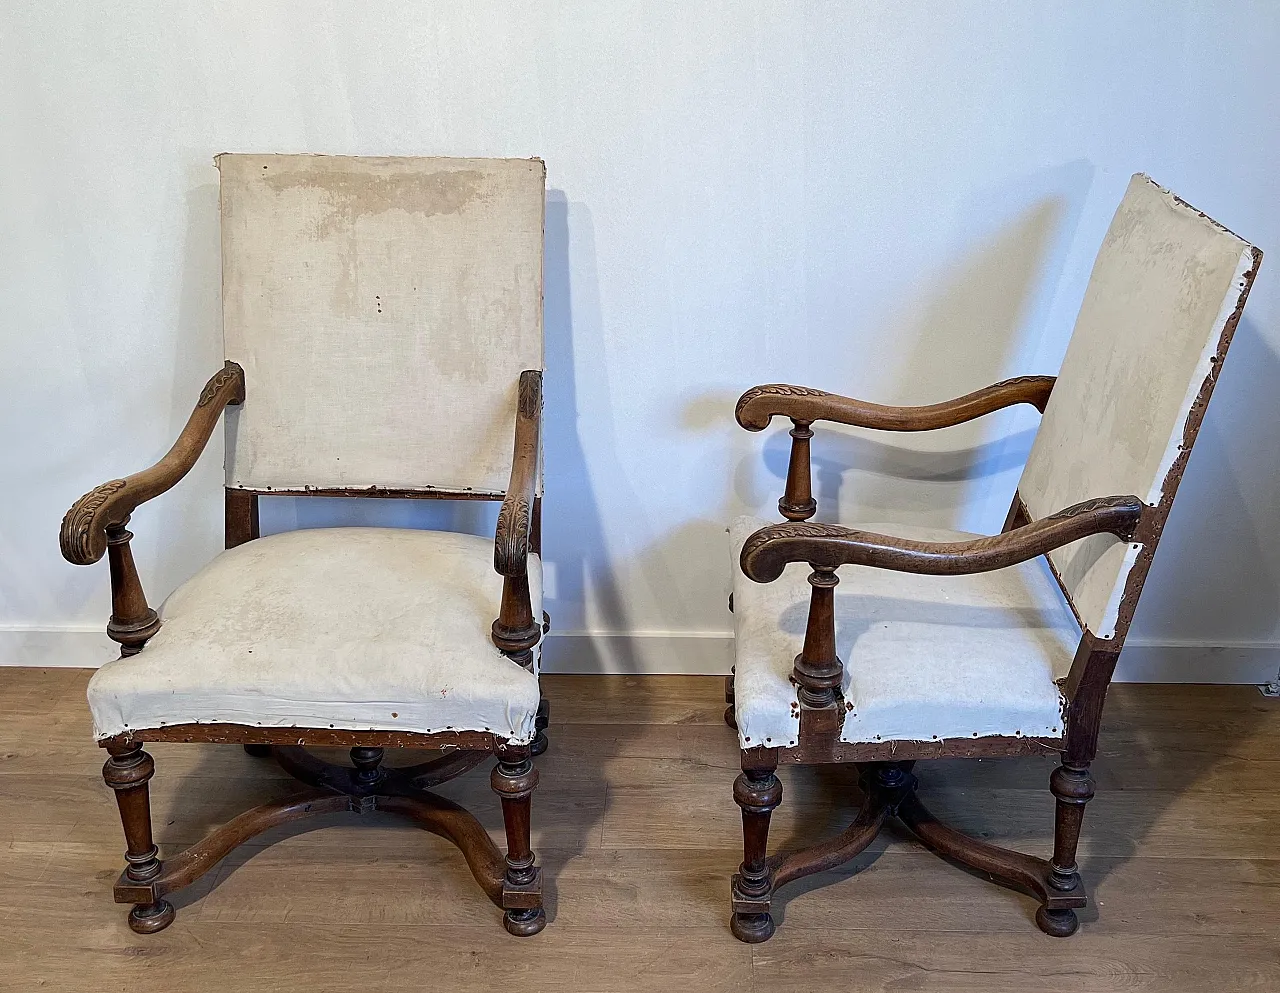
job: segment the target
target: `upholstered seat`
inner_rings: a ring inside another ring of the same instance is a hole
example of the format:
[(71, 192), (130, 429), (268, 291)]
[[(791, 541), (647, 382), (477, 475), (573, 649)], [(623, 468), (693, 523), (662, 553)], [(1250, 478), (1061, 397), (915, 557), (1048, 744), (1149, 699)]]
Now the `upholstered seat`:
[[(331, 528), (296, 531), (258, 539), (224, 552), (171, 595), (160, 610), (163, 625), (141, 653), (105, 664), (90, 681), (87, 693), (99, 739), (139, 729), (200, 722), (270, 727), (332, 728), (429, 733), (450, 730), (491, 731), (518, 744), (532, 740), (539, 701), (538, 677), (496, 649), (488, 626), (498, 614), (504, 579), (493, 571), (493, 539), (453, 533), (379, 528)], [(541, 617), (541, 566), (538, 556), (529, 555), (530, 594), (535, 616)]]
[[(996, 735), (1055, 737), (1062, 736), (1062, 698), (1056, 681), (1067, 675), (1081, 632), (1043, 557), (1004, 570), (960, 576), (933, 576), (854, 566), (843, 566), (835, 603), (837, 653), (843, 662), (843, 695), (846, 707), (840, 739), (845, 742), (924, 741)], [(741, 516), (732, 525), (736, 661), (735, 712), (742, 748), (797, 745), (801, 712), (792, 676), (794, 659), (803, 646), (810, 601), (809, 570), (801, 564), (789, 566), (779, 580), (764, 584), (750, 581), (736, 565), (743, 544), (751, 534), (772, 522)], [(962, 532), (897, 525), (868, 525), (870, 531), (892, 531), (905, 538), (926, 541), (960, 541), (978, 537)]]

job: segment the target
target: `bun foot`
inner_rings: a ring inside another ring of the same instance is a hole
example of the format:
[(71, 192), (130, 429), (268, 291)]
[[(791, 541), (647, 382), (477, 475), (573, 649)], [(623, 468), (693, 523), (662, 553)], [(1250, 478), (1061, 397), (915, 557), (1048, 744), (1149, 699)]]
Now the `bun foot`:
[(1078, 919), (1076, 913), (1071, 909), (1059, 910), (1050, 910), (1042, 907), (1037, 910), (1035, 918), (1038, 927), (1045, 933), (1054, 937), (1068, 937), (1075, 933), (1078, 927)]
[(549, 741), (547, 736), (544, 731), (538, 730), (530, 746), (530, 754), (535, 757), (545, 753), (549, 745)]
[(176, 915), (174, 907), (167, 900), (163, 899), (153, 904), (141, 904), (133, 907), (128, 916), (129, 927), (137, 934), (153, 934), (166, 928), (172, 923)]
[(515, 910), (509, 910), (504, 913), (503, 927), (511, 934), (518, 937), (529, 937), (542, 931), (546, 924), (546, 916), (543, 907), (529, 909)]
[(746, 943), (762, 943), (772, 937), (775, 931), (775, 926), (769, 913), (756, 914), (734, 913), (731, 918), (730, 926), (732, 934), (739, 940)]

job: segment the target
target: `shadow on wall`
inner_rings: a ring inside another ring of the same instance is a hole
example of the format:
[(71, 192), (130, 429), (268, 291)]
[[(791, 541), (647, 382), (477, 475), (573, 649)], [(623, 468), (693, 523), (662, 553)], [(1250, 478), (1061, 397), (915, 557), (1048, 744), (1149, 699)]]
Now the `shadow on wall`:
[[(592, 217), (585, 205), (569, 203), (563, 191), (552, 189), (547, 194), (545, 222), (544, 296), (544, 330), (547, 402), (544, 411), (544, 461), (549, 468), (543, 525), (544, 547), (556, 550), (551, 560), (555, 578), (547, 606), (553, 633), (586, 629), (588, 590), (595, 610), (594, 625), (617, 631), (628, 630), (626, 605), (610, 563), (601, 511), (589, 471), (579, 426), (578, 395), (579, 372), (598, 389), (606, 389), (607, 380)], [(628, 639), (615, 639), (618, 658), (603, 659), (599, 643), (577, 637), (572, 658), (557, 650), (567, 643), (549, 642), (547, 664), (550, 670), (638, 672), (640, 667)], [(592, 432), (605, 439), (614, 439), (612, 405), (600, 404)], [(599, 460), (601, 471), (619, 467), (611, 447)], [(570, 263), (570, 212), (578, 245), (574, 268)], [(574, 340), (592, 343), (575, 353)], [(626, 477), (619, 470), (614, 477), (620, 485)], [(587, 368), (578, 370), (579, 357)]]
[[(171, 391), (166, 443), (177, 438), (190, 415), (204, 383), (224, 365), (221, 328), (221, 259), (219, 190), (216, 181), (195, 186), (186, 195), (187, 216), (176, 332), (173, 336), (173, 374), (164, 387)], [(160, 550), (153, 563), (143, 560), (143, 582), (154, 607), (172, 590), (203, 568), (223, 547), (223, 430), (219, 423), (203, 455), (187, 477), (170, 493), (138, 509), (138, 533), (160, 538), (143, 546)], [(202, 167), (191, 166), (194, 179), (206, 179), (208, 164)]]
[[(958, 263), (918, 284), (921, 304), (904, 304), (898, 316), (880, 321), (894, 371), (868, 400), (890, 404), (925, 404), (955, 397), (1014, 375), (1028, 374), (1040, 340), (1046, 332), (1047, 316), (1091, 180), (1092, 166), (1079, 161), (1029, 178), (1013, 187), (984, 194), (960, 226), (971, 229), (989, 227), (994, 204), (1021, 202), (1027, 205), (986, 237)], [(812, 459), (817, 520), (846, 523), (883, 521), (989, 530), (999, 526), (1038, 425), (1038, 415), (1028, 407), (999, 413), (941, 432), (886, 434), (826, 424), (816, 425)], [(785, 421), (762, 444), (764, 464), (780, 496), (791, 449)], [(759, 506), (755, 466), (739, 464), (734, 487), (741, 502)], [(770, 501), (767, 517), (777, 516)]]
[[(1238, 328), (1159, 547), (1135, 617), (1134, 641), (1142, 641), (1147, 630), (1160, 632), (1160, 641), (1220, 645), (1230, 642), (1272, 642), (1280, 628), (1280, 581), (1272, 552), (1269, 559), (1264, 535), (1273, 533), (1277, 518), (1252, 520), (1249, 508), (1280, 508), (1280, 465), (1273, 431), (1280, 422), (1280, 360), (1246, 312)], [(1274, 678), (1277, 661), (1266, 674)]]
[[(115, 423), (111, 462), (102, 472), (86, 470), (93, 434), (73, 431), (60, 440), (68, 453), (55, 476), (60, 479), (81, 478), (80, 486), (49, 494), (62, 514), (85, 492), (109, 478), (127, 476), (157, 462), (181, 432), (207, 379), (221, 367), (219, 194), (216, 183), (207, 183), (207, 168), (191, 166), (192, 187), (186, 194), (186, 229), (180, 266), (181, 285), (174, 333), (163, 332), (157, 348), (169, 344), (173, 350), (171, 373), (156, 365), (154, 378), (134, 383), (116, 401), (116, 411), (136, 415)], [(216, 430), (206, 451), (189, 474), (173, 490), (136, 508), (129, 525), (136, 537), (131, 545), (149, 603), (155, 608), (177, 587), (209, 562), (223, 548), (221, 430)], [(104, 662), (117, 656), (119, 647), (107, 639), (105, 629), (110, 607), (107, 561), (88, 567), (71, 567), (57, 555), (57, 532), (45, 535), (51, 555), (58, 557), (58, 569), (66, 570), (48, 597), (60, 613), (76, 615), (86, 602), (101, 605), (102, 638), (94, 656)], [(169, 411), (162, 423), (137, 421), (136, 413), (148, 391), (169, 396)], [(104, 382), (87, 384), (94, 404), (106, 409), (112, 397), (110, 386)], [(19, 643), (14, 657), (36, 662), (42, 656)], [(33, 646), (41, 646), (43, 633), (34, 633), (26, 639)], [(18, 557), (0, 554), (0, 561), (18, 561)], [(17, 589), (18, 584), (5, 577), (4, 586)]]

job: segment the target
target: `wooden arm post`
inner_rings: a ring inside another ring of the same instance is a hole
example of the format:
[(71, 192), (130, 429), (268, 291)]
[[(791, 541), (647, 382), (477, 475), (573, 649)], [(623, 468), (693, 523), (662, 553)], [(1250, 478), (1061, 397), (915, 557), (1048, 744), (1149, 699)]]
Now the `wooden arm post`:
[(816, 502), (812, 496), (810, 453), (810, 441), (813, 436), (809, 421), (792, 418), (793, 426), (789, 433), (792, 441), (785, 493), (778, 503), (778, 508), (783, 517), (790, 521), (806, 521), (816, 513)]
[(132, 656), (141, 651), (145, 644), (159, 630), (160, 622), (156, 611), (149, 606), (142, 588), (130, 547), (133, 534), (125, 528), (129, 517), (119, 524), (107, 526), (108, 559), (112, 593), (112, 611), (107, 628), (107, 635), (121, 646), (121, 657)]
[(801, 734), (807, 737), (812, 733), (829, 732), (840, 727), (843, 719), (843, 699), (841, 693), (843, 667), (835, 649), (834, 592), (839, 580), (834, 567), (815, 565), (808, 579), (812, 591), (804, 644), (801, 652), (794, 660), (793, 676), (799, 688), (798, 694), (801, 710)]

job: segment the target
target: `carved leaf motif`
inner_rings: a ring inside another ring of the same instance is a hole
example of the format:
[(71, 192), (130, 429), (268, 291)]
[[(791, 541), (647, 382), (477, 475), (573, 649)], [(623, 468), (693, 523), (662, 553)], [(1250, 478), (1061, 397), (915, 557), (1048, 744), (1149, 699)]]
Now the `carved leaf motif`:
[(523, 373), (519, 379), (518, 410), (520, 416), (526, 418), (534, 418), (539, 413), (541, 405), (541, 374), (535, 374)]
[(202, 391), (197, 402), (197, 408), (205, 407), (230, 383), (236, 380), (241, 371), (239, 366), (228, 362), (223, 369), (216, 373), (208, 382)]
[[(105, 524), (95, 529), (95, 518), (98, 512), (110, 498), (124, 488), (126, 484), (122, 478), (106, 482), (83, 496), (74, 504), (64, 517), (60, 533), (60, 547), (65, 558), (75, 564), (91, 564), (99, 559), (105, 549)], [(104, 532), (101, 550), (94, 547), (93, 536), (98, 529)]]
[(772, 542), (784, 539), (811, 538), (855, 538), (858, 532), (836, 525), (795, 523), (793, 524), (776, 525), (753, 534), (744, 545), (742, 555), (748, 556)]
[(495, 537), (495, 566), (498, 572), (506, 575), (518, 569), (518, 564), (527, 554), (530, 524), (530, 504), (524, 497), (503, 502), (498, 514)]
[(1067, 520), (1080, 515), (1101, 509), (1116, 508), (1124, 508), (1126, 504), (1118, 501), (1113, 497), (1105, 497), (1087, 500), (1055, 513), (1043, 519), (1047, 521), (1052, 520)]
[(820, 397), (829, 395), (826, 391), (804, 387), (793, 386), (782, 384), (771, 384), (755, 387), (745, 392), (740, 398), (735, 409), (735, 415), (739, 420), (747, 405), (759, 398), (765, 396), (780, 397)]

